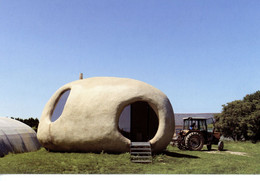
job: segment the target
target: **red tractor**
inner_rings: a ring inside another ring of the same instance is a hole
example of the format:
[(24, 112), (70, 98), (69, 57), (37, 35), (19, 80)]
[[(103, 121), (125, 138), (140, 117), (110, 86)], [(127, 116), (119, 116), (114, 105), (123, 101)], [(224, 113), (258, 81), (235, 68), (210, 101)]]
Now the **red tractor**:
[[(213, 120), (214, 119), (210, 118), (209, 118), (187, 117), (189, 118), (183, 118), (183, 128), (178, 135), (176, 140), (175, 140), (177, 143), (177, 147), (182, 150), (191, 150), (198, 151), (202, 149), (204, 145), (207, 145), (207, 149), (211, 151), (212, 144), (214, 144), (218, 145), (218, 150), (222, 151), (224, 147), (224, 145), (223, 141), (220, 141), (220, 132), (215, 132), (214, 127)], [(210, 124), (209, 123), (208, 125), (209, 121), (211, 121)]]

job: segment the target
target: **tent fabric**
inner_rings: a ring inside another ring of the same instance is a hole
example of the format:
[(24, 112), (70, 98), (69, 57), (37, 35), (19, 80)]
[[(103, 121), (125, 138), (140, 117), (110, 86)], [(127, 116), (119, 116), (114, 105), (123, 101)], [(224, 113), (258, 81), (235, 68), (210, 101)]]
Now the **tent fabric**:
[(9, 153), (9, 152), (14, 153), (20, 153), (34, 151), (38, 150), (41, 146), (37, 138), (36, 133), (32, 128), (25, 124), (19, 121), (12, 119), (1, 117), (0, 118), (0, 156), (3, 156)]

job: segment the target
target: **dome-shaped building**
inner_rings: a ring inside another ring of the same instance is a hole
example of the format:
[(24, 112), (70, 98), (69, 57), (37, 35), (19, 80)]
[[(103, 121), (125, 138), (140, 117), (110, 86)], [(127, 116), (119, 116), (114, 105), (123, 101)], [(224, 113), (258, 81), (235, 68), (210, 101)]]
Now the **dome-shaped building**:
[(141, 81), (126, 78), (104, 77), (95, 77), (75, 81), (67, 84), (57, 90), (47, 103), (43, 111), (39, 124), (37, 136), (40, 142), (45, 148), (56, 151), (72, 151), (95, 152), (103, 151), (114, 152), (128, 152), (130, 147), (131, 142), (149, 142), (153, 152), (160, 151), (167, 147), (171, 140), (174, 133), (174, 114), (171, 104), (166, 95), (154, 87)]
[(37, 138), (37, 136), (35, 132), (32, 128), (25, 124), (19, 121), (12, 119), (1, 117), (0, 118), (0, 156), (4, 156), (10, 152), (15, 153), (20, 153), (34, 151), (38, 150), (41, 146)]

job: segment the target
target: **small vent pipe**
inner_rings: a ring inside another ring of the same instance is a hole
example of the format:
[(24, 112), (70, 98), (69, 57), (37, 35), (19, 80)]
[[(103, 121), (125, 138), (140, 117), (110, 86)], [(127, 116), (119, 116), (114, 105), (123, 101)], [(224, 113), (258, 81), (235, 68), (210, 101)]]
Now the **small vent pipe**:
[(83, 73), (80, 73), (79, 78), (79, 79), (83, 79)]

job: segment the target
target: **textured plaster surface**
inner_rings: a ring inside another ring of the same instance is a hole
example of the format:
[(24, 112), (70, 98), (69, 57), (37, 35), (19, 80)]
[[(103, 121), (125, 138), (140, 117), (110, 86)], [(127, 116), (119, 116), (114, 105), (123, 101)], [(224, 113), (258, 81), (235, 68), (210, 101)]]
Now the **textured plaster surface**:
[[(48, 149), (56, 151), (72, 151), (95, 152), (103, 151), (120, 152), (129, 152), (130, 140), (125, 137), (119, 132), (118, 123), (120, 114), (127, 105), (137, 101), (145, 101), (153, 108), (157, 115), (159, 120), (159, 124), (157, 133), (150, 141), (154, 152), (163, 150), (170, 142), (174, 133), (174, 114), (171, 104), (166, 95), (159, 90), (152, 86), (143, 82), (131, 79), (124, 78), (104, 77), (94, 77), (75, 81), (67, 84), (57, 90), (47, 103), (42, 113), (38, 130), (37, 136), (41, 144)], [(61, 115), (55, 122), (51, 122), (51, 116), (56, 103), (62, 93), (69, 89), (71, 90), (63, 111)]]

